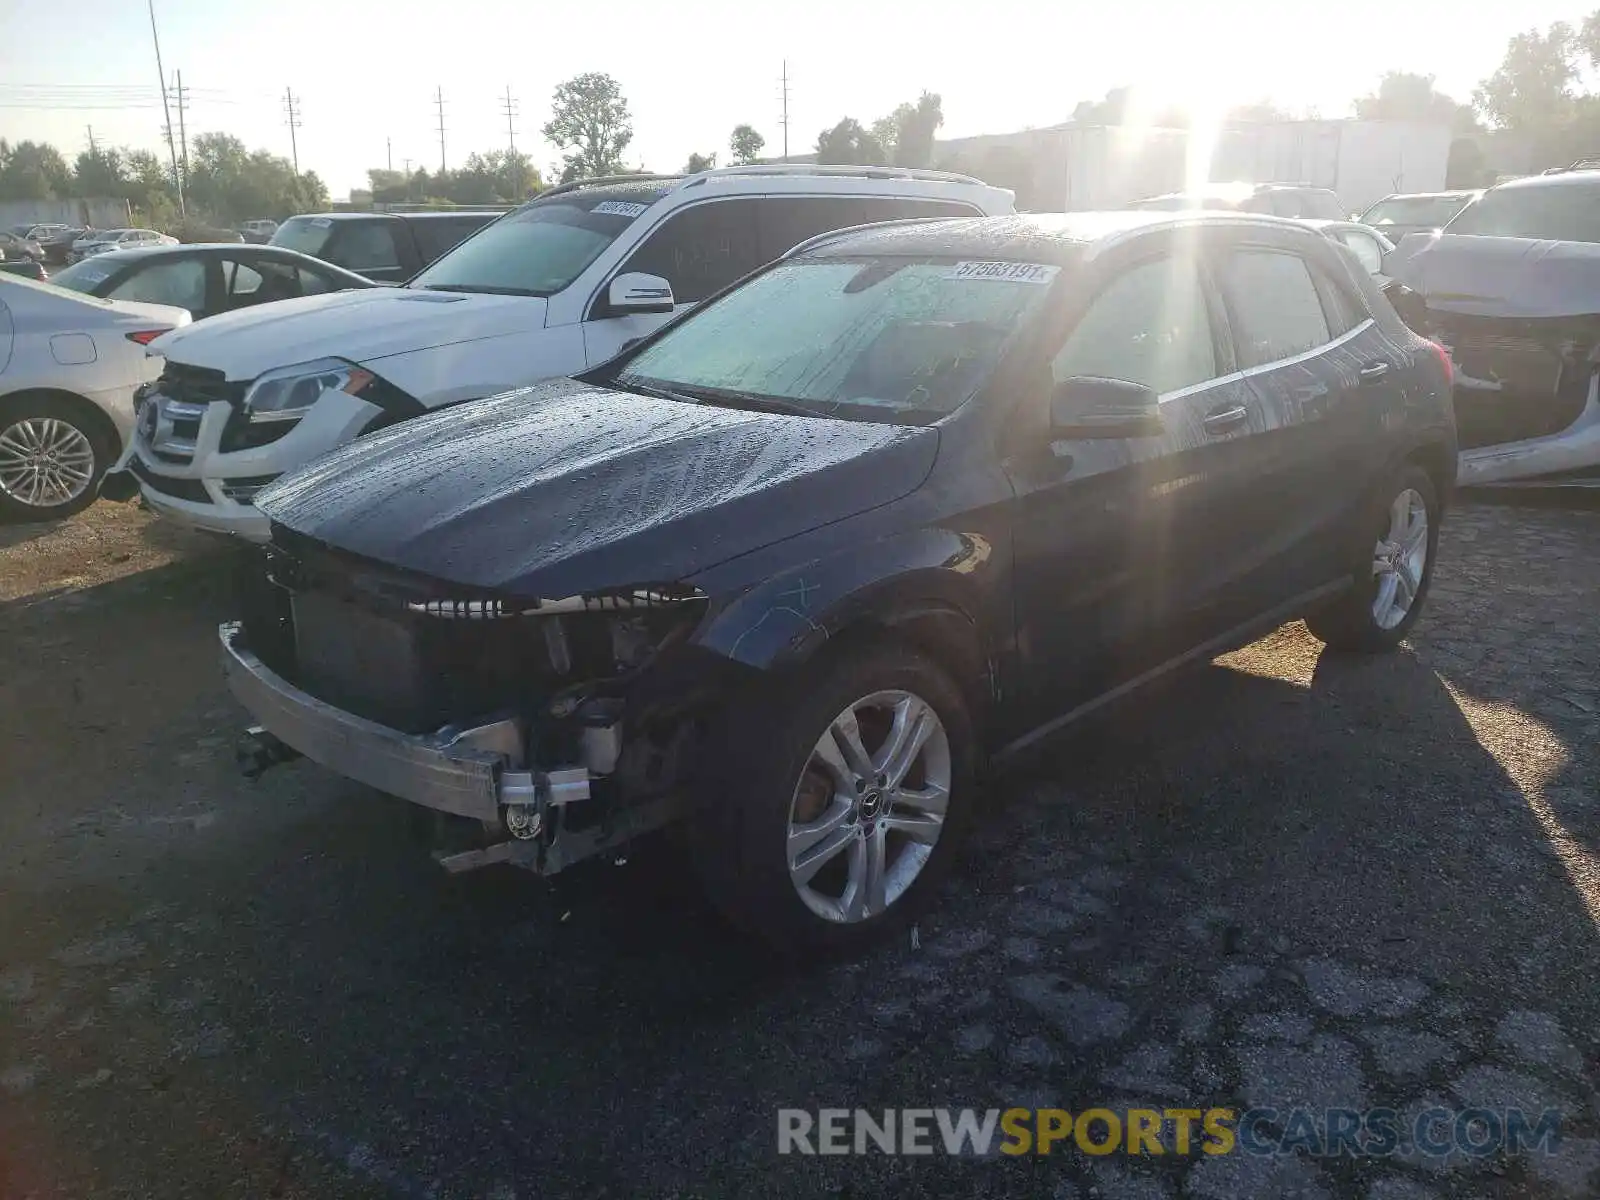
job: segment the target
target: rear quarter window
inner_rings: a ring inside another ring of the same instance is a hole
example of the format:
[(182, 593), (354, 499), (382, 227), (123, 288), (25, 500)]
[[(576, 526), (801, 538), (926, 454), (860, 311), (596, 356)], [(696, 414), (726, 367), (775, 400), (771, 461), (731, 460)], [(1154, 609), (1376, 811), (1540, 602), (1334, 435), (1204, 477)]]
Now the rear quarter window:
[(1260, 366), (1306, 353), (1331, 340), (1329, 321), (1307, 261), (1291, 251), (1264, 247), (1241, 247), (1229, 253), (1222, 267), (1222, 280), (1241, 368)]

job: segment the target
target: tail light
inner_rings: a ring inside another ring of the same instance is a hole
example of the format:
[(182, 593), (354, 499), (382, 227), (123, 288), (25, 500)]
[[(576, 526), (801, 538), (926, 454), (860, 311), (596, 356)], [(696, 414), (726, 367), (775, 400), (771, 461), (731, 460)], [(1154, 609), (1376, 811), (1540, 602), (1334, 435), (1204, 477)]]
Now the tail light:
[(1437, 356), (1445, 372), (1447, 386), (1453, 386), (1454, 366), (1449, 350), (1440, 342), (1430, 339), (1427, 344)]
[(128, 332), (125, 336), (129, 340), (143, 346), (147, 346), (156, 338), (171, 330), (163, 328), (161, 329), (144, 330)]

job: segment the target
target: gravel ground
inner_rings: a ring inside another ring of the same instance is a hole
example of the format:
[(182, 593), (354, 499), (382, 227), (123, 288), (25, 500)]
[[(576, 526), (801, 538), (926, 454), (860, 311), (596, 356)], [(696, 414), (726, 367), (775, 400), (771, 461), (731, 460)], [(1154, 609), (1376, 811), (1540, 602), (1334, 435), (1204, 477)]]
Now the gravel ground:
[[(228, 614), (225, 553), (151, 525), (136, 509), (103, 504), (58, 529), (0, 529), (0, 1197), (87, 1197), (947, 1196), (1256, 1197), (1594, 1196), (1600, 1186), (1600, 750), (1600, 513), (1463, 506), (1447, 526), (1431, 607), (1409, 649), (1381, 661), (1336, 660), (1295, 624), (1059, 740), (1045, 760), (1000, 782), (969, 860), (917, 937), (850, 964), (784, 973), (754, 957), (709, 915), (669, 844), (641, 847), (629, 860), (548, 884), (511, 871), (443, 878), (411, 842), (394, 806), (300, 763), (248, 785), (235, 776), (230, 745), (242, 716), (220, 687), (212, 626)], [(778, 1107), (1295, 1105), (1561, 1107), (1565, 1134), (1555, 1156), (1428, 1159), (1407, 1144), (1385, 1159), (1048, 1156), (1004, 1159), (778, 1157)]]

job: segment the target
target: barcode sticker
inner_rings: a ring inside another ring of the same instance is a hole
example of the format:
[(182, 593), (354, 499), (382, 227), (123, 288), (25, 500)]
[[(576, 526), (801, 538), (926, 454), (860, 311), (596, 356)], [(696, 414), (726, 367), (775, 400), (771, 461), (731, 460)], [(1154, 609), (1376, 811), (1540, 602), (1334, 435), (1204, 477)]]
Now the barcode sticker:
[(955, 279), (975, 279), (1047, 285), (1054, 279), (1059, 270), (1057, 265), (1017, 262), (991, 261), (963, 261), (956, 264), (946, 278)]
[(640, 216), (648, 209), (648, 205), (639, 203), (616, 201), (604, 201), (594, 206), (590, 211), (595, 214), (608, 215), (615, 215), (633, 218)]

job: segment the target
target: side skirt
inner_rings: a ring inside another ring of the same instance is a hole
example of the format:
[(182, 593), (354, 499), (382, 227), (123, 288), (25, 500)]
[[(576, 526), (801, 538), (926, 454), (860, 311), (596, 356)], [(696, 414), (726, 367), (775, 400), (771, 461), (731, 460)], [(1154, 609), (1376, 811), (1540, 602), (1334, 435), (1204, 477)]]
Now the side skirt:
[(1221, 654), (1248, 644), (1288, 621), (1353, 587), (1353, 580), (1346, 577), (1307, 591), (1265, 613), (1144, 672), (1050, 720), (1004, 745), (990, 757), (995, 766), (1006, 765), (1018, 756), (1066, 727), (1180, 668), (1199, 661), (1207, 661)]

